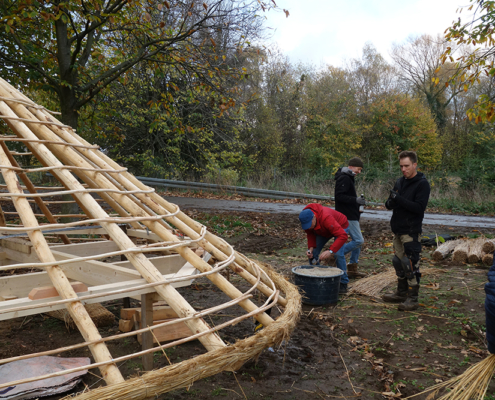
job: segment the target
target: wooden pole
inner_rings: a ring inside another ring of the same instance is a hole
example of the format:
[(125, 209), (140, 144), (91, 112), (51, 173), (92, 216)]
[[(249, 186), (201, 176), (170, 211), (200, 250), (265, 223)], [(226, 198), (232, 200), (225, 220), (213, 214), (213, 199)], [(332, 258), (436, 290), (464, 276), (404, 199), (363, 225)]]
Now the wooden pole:
[[(153, 324), (153, 293), (141, 295), (141, 328), (151, 327)], [(142, 350), (147, 350), (153, 347), (153, 336), (151, 331), (142, 333)], [(147, 353), (142, 356), (143, 371), (149, 371), (153, 370), (153, 353)]]
[[(53, 266), (45, 268), (54, 286), (59, 294), (63, 299), (76, 298), (78, 297), (65, 274), (56, 264), (56, 260), (51, 252), (42, 232), (38, 229), (33, 231), (28, 231), (28, 235), (41, 262), (53, 262)], [(67, 305), (67, 310), (77, 325), (81, 333), (86, 341), (98, 340), (102, 338), (83, 305), (79, 302), (72, 302)], [(25, 227), (34, 227), (39, 225), (26, 198), (18, 197), (12, 199)], [(115, 364), (110, 364), (100, 368), (103, 377), (107, 383), (112, 384), (125, 381)], [(90, 349), (97, 362), (106, 362), (113, 359), (105, 344), (100, 343), (90, 346)], [(2, 169), (2, 173), (10, 193), (23, 193), (20, 186), (14, 171)], [(9, 166), (10, 162), (2, 147), (0, 147), (0, 162), (2, 165)]]
[[(187, 317), (195, 314), (195, 310), (186, 301), (171, 285), (162, 285), (155, 287), (156, 292), (182, 317)], [(132, 253), (127, 255), (128, 259), (145, 280), (151, 283), (161, 281), (163, 276), (148, 259), (141, 253)], [(38, 138), (33, 132), (37, 132), (42, 137), (52, 133), (43, 125), (31, 124), (32, 132), (24, 123), (14, 120), (6, 120), (9, 125), (18, 136), (30, 139)], [(101, 222), (102, 226), (122, 250), (133, 248), (134, 244), (115, 223)], [(92, 216), (104, 219), (109, 218), (107, 214), (90, 194), (91, 193), (75, 193), (74, 198), (79, 200), (90, 211)], [(39, 159), (51, 166), (62, 166), (60, 162), (44, 144), (34, 142), (29, 145), (36, 149)], [(208, 350), (217, 349), (226, 346), (216, 333), (209, 333), (199, 339)], [(68, 170), (59, 170), (58, 174), (64, 185), (69, 188), (80, 190), (85, 189)], [(205, 332), (209, 329), (208, 325), (200, 319), (196, 318), (185, 322), (193, 333)], [(12, 107), (18, 115), (25, 115), (30, 119), (34, 118), (22, 105), (13, 103)], [(0, 113), (9, 116), (17, 115), (4, 102), (0, 101)], [(4, 82), (1, 78), (0, 93), (3, 97), (12, 97), (13, 88), (6, 91)], [(58, 146), (61, 152), (76, 157), (76, 162), (81, 158), (68, 147), (64, 149), (64, 146)], [(93, 175), (96, 184), (101, 179), (95, 171)], [(109, 187), (99, 183), (99, 187)], [(126, 199), (124, 195), (116, 196)], [(53, 140), (60, 140), (56, 136)]]

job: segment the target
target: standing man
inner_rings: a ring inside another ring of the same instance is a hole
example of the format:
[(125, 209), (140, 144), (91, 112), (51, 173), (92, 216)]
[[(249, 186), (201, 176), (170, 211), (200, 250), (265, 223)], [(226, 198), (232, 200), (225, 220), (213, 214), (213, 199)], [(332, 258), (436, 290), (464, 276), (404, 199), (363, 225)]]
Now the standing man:
[(392, 261), (398, 280), (398, 284), (396, 292), (392, 294), (387, 294), (382, 297), (383, 301), (401, 303), (397, 308), (402, 311), (411, 311), (418, 308), (418, 299), (420, 279), (421, 275), (418, 264), (420, 259), (421, 247), (419, 236), (422, 231), (422, 223), (430, 192), (430, 186), (423, 173), (417, 171), (417, 154), (412, 151), (404, 151), (399, 154), (400, 166), (403, 176), (397, 180), (385, 204), (388, 209), (392, 209), (391, 228), (394, 235), (393, 243), (395, 255)]
[[(349, 226), (346, 216), (328, 207), (315, 203), (311, 203), (304, 208), (299, 215), (299, 219), (301, 223), (302, 229), (306, 231), (307, 236), (308, 248), (307, 255), (310, 262), (314, 259), (318, 262), (323, 259), (331, 262), (335, 259), (335, 255), (346, 242), (348, 237), (345, 230)], [(347, 285), (349, 281), (344, 262), (344, 270), (338, 265), (336, 266), (344, 271), (340, 281), (339, 295), (347, 292)], [(327, 242), (334, 237), (336, 238), (328, 250), (322, 251)]]
[(363, 167), (363, 163), (360, 158), (356, 157), (349, 160), (348, 167), (340, 168), (335, 175), (335, 209), (346, 216), (349, 223), (349, 226), (346, 232), (350, 235), (351, 241), (345, 244), (336, 255), (337, 265), (346, 265), (345, 255), (351, 252), (350, 262), (347, 266), (347, 273), (350, 278), (357, 278), (366, 276), (366, 274), (358, 272), (358, 264), (361, 247), (364, 242), (360, 227), (359, 221), (361, 214), (360, 207), (366, 204), (364, 198), (358, 197), (356, 193), (354, 180), (356, 175), (361, 174)]

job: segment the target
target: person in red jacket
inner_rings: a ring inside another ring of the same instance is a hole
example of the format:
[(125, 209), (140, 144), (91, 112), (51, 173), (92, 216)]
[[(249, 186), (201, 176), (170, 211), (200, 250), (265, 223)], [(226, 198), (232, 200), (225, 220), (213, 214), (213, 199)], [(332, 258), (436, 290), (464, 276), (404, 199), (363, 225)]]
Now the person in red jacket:
[[(346, 216), (335, 210), (316, 203), (311, 203), (304, 208), (299, 215), (299, 219), (301, 223), (302, 229), (306, 231), (308, 246), (307, 256), (311, 262), (314, 258), (318, 264), (320, 260), (327, 260), (331, 263), (335, 258), (334, 254), (346, 243), (348, 236), (345, 230), (348, 228), (349, 224)], [(339, 293), (346, 293), (349, 280), (345, 266), (343, 270), (344, 274), (341, 277)], [(323, 248), (331, 238), (336, 238), (329, 249), (322, 252)]]

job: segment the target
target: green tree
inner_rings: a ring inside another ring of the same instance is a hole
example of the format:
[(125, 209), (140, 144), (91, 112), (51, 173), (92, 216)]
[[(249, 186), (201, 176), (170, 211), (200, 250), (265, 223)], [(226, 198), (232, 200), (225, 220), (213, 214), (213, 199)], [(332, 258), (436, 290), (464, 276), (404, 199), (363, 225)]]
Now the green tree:
[(175, 0), (89, 0), (64, 2), (59, 0), (5, 0), (0, 3), (0, 75), (11, 82), (23, 86), (33, 85), (55, 93), (62, 113), (62, 121), (73, 127), (77, 128), (79, 111), (109, 85), (123, 76), (139, 63), (149, 62), (158, 70), (160, 65), (173, 65), (178, 72), (211, 88), (219, 88), (212, 78), (230, 70), (220, 66), (225, 60), (221, 57), (211, 57), (211, 48), (216, 46), (214, 34), (228, 30), (239, 34), (230, 36), (235, 46), (240, 49), (260, 31), (250, 30), (249, 40), (243, 33), (247, 30), (240, 24), (251, 24), (259, 19), (258, 13), (273, 7), (272, 2), (229, 0), (206, 0), (202, 2)]

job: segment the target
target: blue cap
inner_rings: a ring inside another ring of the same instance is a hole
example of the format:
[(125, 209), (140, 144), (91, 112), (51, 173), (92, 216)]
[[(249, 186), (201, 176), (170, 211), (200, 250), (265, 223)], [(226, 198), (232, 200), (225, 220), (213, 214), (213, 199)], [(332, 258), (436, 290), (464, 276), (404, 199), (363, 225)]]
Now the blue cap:
[(314, 213), (309, 209), (304, 209), (299, 215), (299, 219), (301, 223), (303, 231), (311, 228), (312, 222), (314, 215)]

